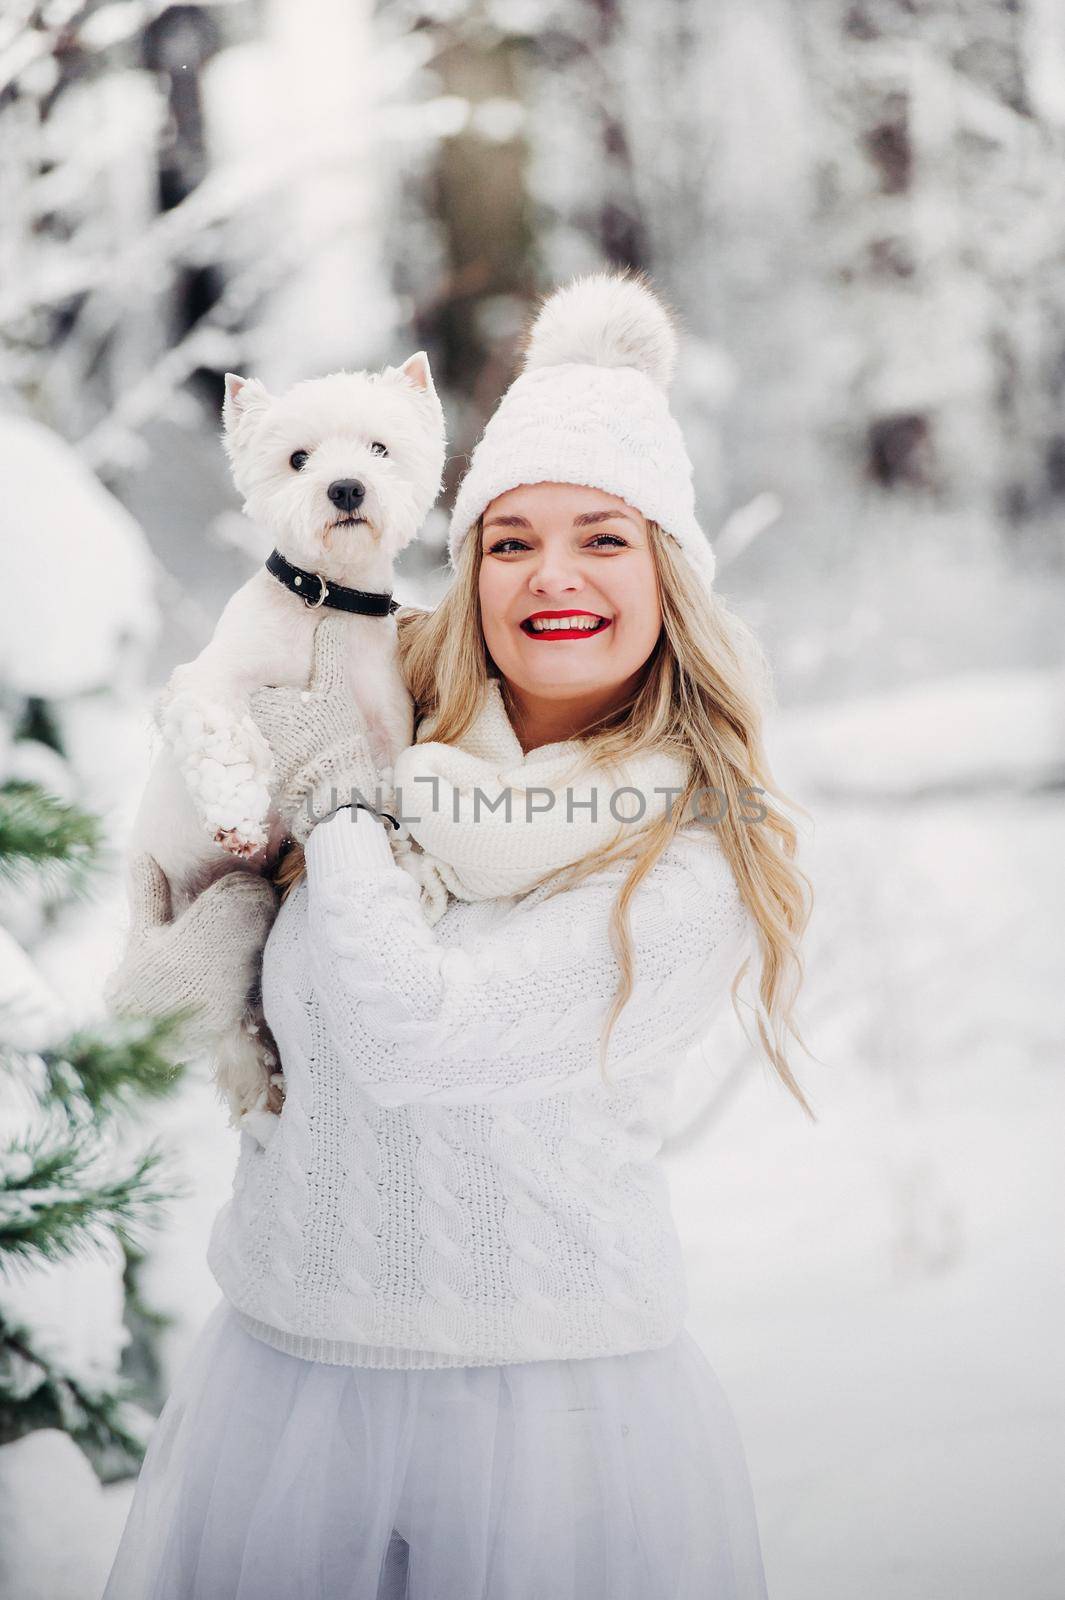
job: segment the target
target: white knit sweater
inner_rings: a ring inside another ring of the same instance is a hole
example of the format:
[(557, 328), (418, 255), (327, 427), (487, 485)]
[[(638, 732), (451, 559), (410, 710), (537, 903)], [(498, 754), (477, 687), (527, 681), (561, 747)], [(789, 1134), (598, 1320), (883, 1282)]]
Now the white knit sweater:
[(504, 900), (452, 903), (430, 930), (413, 879), (395, 864), (383, 825), (366, 811), (344, 811), (314, 829), (307, 844), (307, 877), (281, 908), (263, 954), (263, 1007), (285, 1064), (287, 1095), (277, 1131), (265, 1149), (243, 1132), (233, 1195), (215, 1220), (208, 1253), (209, 1268), (250, 1332), (285, 1351), (320, 1361), (359, 1366), (421, 1368), (612, 1354), (662, 1346), (679, 1332), (689, 1302), (664, 1173), (656, 1161), (673, 1071), (721, 1004), (754, 931), (713, 829), (691, 825), (669, 846), (630, 904), (637, 981), (610, 1038), (607, 1088), (596, 1060), (599, 1033), (621, 973), (608, 934), (611, 909), (627, 866), (610, 868), (547, 901), (545, 889)]

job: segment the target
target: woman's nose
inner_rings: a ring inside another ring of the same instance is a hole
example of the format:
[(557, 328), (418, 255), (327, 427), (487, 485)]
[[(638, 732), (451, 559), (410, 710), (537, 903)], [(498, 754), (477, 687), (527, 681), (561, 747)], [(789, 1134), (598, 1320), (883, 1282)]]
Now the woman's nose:
[(571, 591), (581, 588), (582, 583), (581, 575), (578, 570), (563, 557), (543, 556), (530, 578), (530, 587), (537, 593)]

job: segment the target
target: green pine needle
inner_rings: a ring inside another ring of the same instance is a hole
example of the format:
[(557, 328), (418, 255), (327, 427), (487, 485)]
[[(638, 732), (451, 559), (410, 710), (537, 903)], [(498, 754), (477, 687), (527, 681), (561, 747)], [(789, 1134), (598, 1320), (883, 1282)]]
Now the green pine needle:
[(95, 865), (104, 840), (101, 820), (59, 799), (36, 783), (12, 780), (0, 786), (0, 877), (17, 884), (31, 877), (43, 882), (45, 888), (81, 889)]
[[(170, 1202), (189, 1193), (187, 1183), (166, 1167), (169, 1159), (157, 1146), (132, 1156), (115, 1137), (108, 1119), (119, 1111), (135, 1112), (139, 1102), (157, 1101), (170, 1094), (185, 1075), (178, 1046), (191, 1007), (162, 1018), (114, 1018), (78, 1031), (45, 1051), (29, 1052), (0, 1043), (0, 1073), (8, 1074), (28, 1108), (37, 1107), (31, 1130), (0, 1136), (0, 1284), (79, 1256), (94, 1257), (110, 1235), (125, 1253), (130, 1289), (134, 1262), (143, 1258), (147, 1235)], [(0, 1445), (39, 1428), (61, 1428), (80, 1445), (104, 1480), (134, 1472), (144, 1454), (151, 1417), (137, 1402), (136, 1387), (118, 1374), (95, 1380), (70, 1370), (62, 1350), (30, 1327), (14, 1322), (0, 1301)], [(103, 821), (32, 782), (13, 780), (0, 784), (0, 887), (31, 885), (47, 899), (82, 896), (110, 863)], [(33, 736), (42, 737), (47, 706), (37, 706)]]
[(93, 1031), (80, 1030), (58, 1047), (40, 1053), (47, 1072), (50, 1094), (70, 1112), (85, 1104), (97, 1118), (118, 1109), (129, 1109), (139, 1099), (158, 1100), (172, 1093), (182, 1080), (185, 1072), (172, 1053), (188, 1014), (184, 1009), (161, 1018), (113, 1019)]
[(101, 1230), (110, 1230), (121, 1240), (134, 1239), (142, 1228), (155, 1224), (159, 1211), (177, 1193), (173, 1181), (158, 1183), (165, 1156), (154, 1146), (138, 1157), (131, 1170), (117, 1175), (105, 1172), (100, 1141), (91, 1128), (58, 1136), (54, 1130), (13, 1141), (0, 1155), (0, 1271), (19, 1264), (61, 1261), (98, 1248)]

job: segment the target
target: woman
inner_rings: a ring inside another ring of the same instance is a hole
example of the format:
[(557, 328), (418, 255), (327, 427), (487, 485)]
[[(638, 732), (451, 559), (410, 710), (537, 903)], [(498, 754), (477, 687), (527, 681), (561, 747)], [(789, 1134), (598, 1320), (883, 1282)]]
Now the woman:
[[(244, 1133), (232, 1198), (214, 1223), (208, 1261), (224, 1293), (158, 1420), (104, 1600), (310, 1600), (636, 1600), (752, 1600), (766, 1592), (747, 1467), (728, 1404), (704, 1355), (685, 1329), (685, 1277), (658, 1154), (673, 1071), (760, 947), (758, 1034), (780, 1077), (809, 1112), (783, 1052), (808, 907), (793, 827), (776, 808), (759, 738), (764, 664), (748, 634), (712, 592), (713, 556), (694, 518), (690, 463), (666, 400), (675, 340), (668, 316), (644, 282), (601, 275), (552, 296), (534, 326), (525, 364), (476, 448), (450, 524), (454, 582), (436, 610), (398, 612), (402, 661), (419, 714), (415, 743), (386, 775), (375, 770), (344, 684), (336, 625), (319, 624), (310, 690), (262, 690), (252, 711), (278, 756), (280, 803), (294, 844), (280, 875), (285, 897), (262, 954), (262, 1002), (284, 1066), (285, 1105), (265, 1148)], [(185, 983), (219, 940), (255, 948), (263, 886), (234, 893), (205, 938), (153, 913), (154, 965)]]

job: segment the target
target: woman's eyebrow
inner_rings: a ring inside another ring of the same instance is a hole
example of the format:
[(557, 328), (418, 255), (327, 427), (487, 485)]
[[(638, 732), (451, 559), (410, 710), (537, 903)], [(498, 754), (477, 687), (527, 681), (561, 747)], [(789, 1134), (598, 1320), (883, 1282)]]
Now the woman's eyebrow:
[[(572, 524), (574, 528), (583, 528), (618, 518), (623, 518), (635, 523), (635, 518), (629, 513), (619, 508), (585, 513), (576, 516)], [(492, 518), (484, 524), (484, 531), (496, 527), (531, 528), (529, 520), (519, 515), (501, 515)]]
[(635, 519), (627, 512), (619, 508), (586, 513), (580, 515), (574, 518), (573, 527), (586, 527), (617, 518), (624, 518), (635, 523)]

